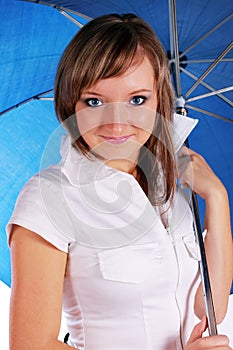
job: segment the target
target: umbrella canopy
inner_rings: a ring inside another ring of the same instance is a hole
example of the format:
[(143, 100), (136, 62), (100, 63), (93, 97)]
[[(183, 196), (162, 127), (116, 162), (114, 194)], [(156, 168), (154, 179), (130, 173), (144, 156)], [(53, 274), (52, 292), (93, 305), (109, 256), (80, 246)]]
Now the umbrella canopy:
[[(1, 143), (1, 192), (0, 253), (0, 278), (10, 286), (10, 262), (5, 233), (5, 226), (13, 209), (15, 200), (21, 188), (28, 178), (38, 171), (42, 154), (47, 141), (58, 125), (53, 110), (52, 93), (54, 76), (58, 61), (66, 45), (81, 25), (90, 18), (109, 13), (134, 13), (145, 19), (152, 27), (158, 36), (168, 55), (172, 81), (178, 98), (178, 103), (187, 108), (189, 116), (200, 120), (190, 139), (191, 147), (203, 154), (227, 188), (231, 203), (233, 199), (233, 149), (231, 145), (233, 133), (233, 94), (232, 90), (233, 62), (232, 38), (233, 30), (233, 0), (167, 0), (147, 0), (141, 1), (125, 0), (93, 1), (89, 0), (71, 1), (48, 0), (27, 2), (15, 0), (1, 0), (0, 12), (2, 28), (0, 41), (1, 49), (0, 67), (1, 71), (0, 129)], [(59, 157), (56, 152), (51, 154), (47, 164), (58, 161)], [(200, 205), (203, 214), (204, 209), (202, 201)]]

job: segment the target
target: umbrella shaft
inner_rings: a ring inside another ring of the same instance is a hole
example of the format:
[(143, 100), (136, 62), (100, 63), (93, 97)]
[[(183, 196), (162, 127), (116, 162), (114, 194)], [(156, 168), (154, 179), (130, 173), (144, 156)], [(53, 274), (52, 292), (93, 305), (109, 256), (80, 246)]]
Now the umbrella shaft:
[[(197, 243), (198, 243), (200, 252), (200, 256), (201, 258), (199, 262), (199, 267), (201, 278), (203, 292), (207, 319), (208, 321), (208, 325), (209, 335), (214, 336), (212, 335), (217, 335), (217, 331), (216, 320), (213, 301), (210, 282), (207, 262), (204, 244), (203, 238), (203, 234), (200, 216), (198, 204), (197, 197), (196, 193), (189, 188), (191, 195), (191, 206), (193, 214), (194, 220), (194, 231)], [(183, 115), (187, 115), (187, 111), (184, 105), (177, 107), (177, 113)], [(189, 147), (189, 143), (188, 138), (185, 142), (185, 146)]]
[(213, 302), (210, 282), (206, 257), (203, 239), (201, 224), (196, 193), (192, 192), (192, 209), (195, 221), (194, 224), (194, 229), (197, 241), (199, 245), (201, 259), (199, 263), (202, 285), (204, 295), (204, 299), (207, 319), (208, 321), (208, 325), (209, 335), (214, 336), (212, 335), (217, 335), (217, 331), (216, 320)]

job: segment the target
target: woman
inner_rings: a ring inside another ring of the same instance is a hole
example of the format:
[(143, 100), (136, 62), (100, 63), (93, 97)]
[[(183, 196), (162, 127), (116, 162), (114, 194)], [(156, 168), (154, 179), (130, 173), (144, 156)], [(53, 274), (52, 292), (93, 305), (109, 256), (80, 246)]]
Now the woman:
[[(200, 155), (183, 147), (178, 156), (179, 166), (177, 170), (175, 153), (184, 140), (181, 136), (174, 148), (173, 96), (166, 57), (158, 40), (149, 26), (135, 15), (105, 15), (92, 21), (78, 32), (66, 49), (58, 67), (55, 85), (55, 105), (57, 116), (69, 132), (72, 139), (66, 138), (61, 150), (62, 162), (38, 174), (28, 182), (19, 196), (14, 212), (7, 228), (12, 257), (12, 281), (10, 342), (12, 349), (62, 349), (71, 348), (101, 350), (157, 349), (161, 350), (184, 349), (229, 349), (227, 337), (221, 336), (200, 338), (206, 327), (204, 304), (198, 271), (198, 251), (194, 240), (192, 216), (186, 196), (176, 184), (177, 171), (182, 185), (189, 186), (206, 200), (206, 233), (205, 243), (217, 320), (221, 322), (225, 315), (232, 276), (232, 245), (229, 218), (228, 200), (225, 188)], [(70, 335), (68, 346), (56, 340), (59, 332), (62, 307), (65, 314)], [(194, 312), (202, 321), (195, 327)], [(193, 122), (185, 118), (179, 124)]]

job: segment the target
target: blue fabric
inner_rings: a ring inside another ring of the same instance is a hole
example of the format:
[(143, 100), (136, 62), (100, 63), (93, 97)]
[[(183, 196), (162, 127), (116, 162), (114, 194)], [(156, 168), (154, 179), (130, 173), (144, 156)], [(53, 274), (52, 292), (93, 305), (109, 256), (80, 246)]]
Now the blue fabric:
[[(59, 59), (66, 45), (79, 28), (56, 10), (50, 7), (19, 1), (9, 0), (0, 0), (0, 52), (1, 85), (0, 112), (1, 112), (30, 98), (53, 88), (54, 76)], [(44, 101), (32, 100), (0, 116), (0, 157), (1, 161), (0, 182), (0, 210), (1, 214), (0, 227), (0, 278), (6, 285), (11, 285), (10, 260), (10, 254), (5, 235), (5, 226), (8, 221), (14, 206), (15, 201), (20, 190), (27, 180), (40, 169), (40, 163), (44, 148), (51, 134), (59, 126), (55, 115), (52, 101)], [(51, 154), (46, 165), (59, 161), (59, 144), (56, 154)], [(83, 24), (88, 21), (80, 19)]]
[[(66, 45), (77, 31), (78, 27), (52, 7), (25, 1), (13, 0), (0, 0), (0, 53), (1, 84), (0, 113), (5, 110), (37, 95), (52, 89), (54, 77), (58, 61)], [(10, 286), (10, 267), (9, 250), (6, 243), (5, 230), (5, 225), (9, 218), (13, 208), (16, 197), (26, 180), (39, 170), (44, 147), (51, 134), (58, 126), (51, 101), (42, 101), (32, 100), (0, 116), (0, 136), (1, 140), (0, 149), (1, 164), (0, 181), (1, 210), (0, 231), (0, 279)], [(200, 119), (200, 121), (190, 140), (191, 147), (202, 153), (226, 186), (228, 191), (231, 204), (233, 200), (233, 149), (232, 145), (233, 129), (233, 124), (194, 111), (189, 108), (189, 116)], [(164, 0), (150, 0), (138, 1), (128, 0), (70, 1), (48, 0), (47, 2), (77, 11), (91, 17), (114, 12), (121, 13), (134, 12), (150, 23), (164, 46), (165, 50), (169, 50), (169, 29), (168, 2)], [(189, 46), (222, 20), (233, 13), (233, 0), (177, 0), (177, 8), (178, 36), (180, 51), (186, 50)], [(233, 28), (233, 18), (208, 36), (185, 55), (189, 60), (200, 59), (215, 59), (232, 40)], [(217, 89), (232, 86), (233, 62), (221, 62), (205, 79), (206, 83)], [(216, 113), (228, 118), (233, 119), (232, 107), (215, 96), (188, 103)], [(199, 77), (212, 62), (201, 63), (187, 64), (186, 69), (192, 74)], [(195, 81), (181, 72), (182, 93), (185, 94)], [(206, 87), (199, 86), (189, 97), (209, 92)], [(59, 160), (58, 150), (48, 160), (48, 164)], [(223, 94), (229, 99), (233, 100), (233, 92)], [(233, 59), (233, 54), (232, 50), (224, 57)], [(204, 206), (201, 201), (200, 206), (203, 218)], [(87, 21), (75, 15), (83, 24)]]

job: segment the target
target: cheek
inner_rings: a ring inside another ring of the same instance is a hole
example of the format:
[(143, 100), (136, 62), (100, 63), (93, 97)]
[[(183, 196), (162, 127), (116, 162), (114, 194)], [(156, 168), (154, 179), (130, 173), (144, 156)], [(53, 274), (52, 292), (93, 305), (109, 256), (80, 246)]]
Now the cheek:
[(132, 117), (130, 121), (130, 124), (140, 129), (140, 133), (145, 135), (149, 134), (149, 136), (152, 132), (154, 127), (156, 115), (156, 111), (148, 108), (143, 108), (137, 109), (132, 115)]
[(76, 111), (76, 119), (77, 125), (79, 132), (83, 139), (88, 145), (89, 147), (93, 147), (94, 143), (94, 136), (97, 128), (93, 127), (92, 123), (85, 110), (85, 109), (77, 110)]
[(84, 139), (84, 136), (89, 134), (93, 129), (94, 128), (92, 119), (89, 116), (86, 109), (81, 110), (77, 111), (76, 112), (76, 119), (78, 128), (80, 133), (83, 137)]
[(92, 132), (88, 132), (84, 134), (81, 134), (82, 138), (85, 142), (88, 145), (89, 149), (93, 149), (98, 143), (97, 141), (96, 143), (96, 139), (94, 135), (95, 134), (90, 133)]
[(144, 145), (148, 140), (151, 135), (151, 132), (148, 132), (142, 129), (139, 129), (138, 134), (138, 139), (137, 141), (142, 145)]
[(82, 137), (85, 141), (87, 140), (89, 141), (88, 144), (91, 142), (94, 142), (95, 136), (97, 132), (97, 128), (96, 128), (89, 130), (85, 132), (81, 132), (80, 130), (80, 133)]
[(147, 133), (151, 134), (153, 131), (156, 118), (157, 108), (157, 98), (155, 94), (155, 92), (143, 105), (139, 106), (132, 110), (131, 120), (131, 124), (143, 130)]
[(101, 123), (101, 119), (102, 111), (101, 109), (91, 109), (84, 106), (81, 102), (77, 102), (75, 110), (76, 114), (76, 120), (79, 132), (83, 138), (88, 137), (95, 132), (95, 129), (97, 129)]

